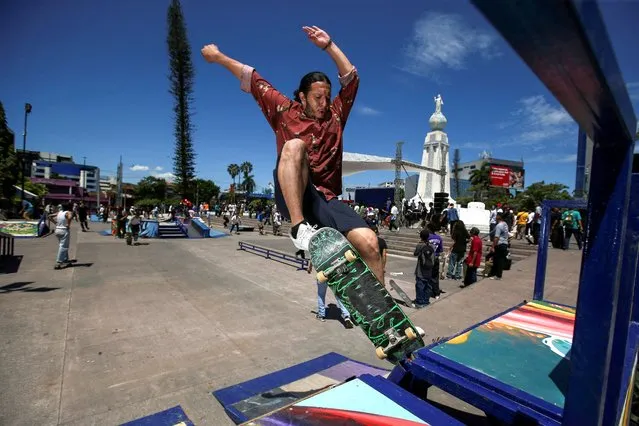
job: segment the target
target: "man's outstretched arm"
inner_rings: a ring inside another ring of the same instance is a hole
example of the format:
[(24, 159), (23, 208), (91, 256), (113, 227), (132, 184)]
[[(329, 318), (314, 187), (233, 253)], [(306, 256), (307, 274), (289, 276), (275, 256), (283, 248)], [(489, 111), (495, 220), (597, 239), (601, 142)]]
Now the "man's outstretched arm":
[(274, 88), (269, 82), (264, 79), (250, 66), (240, 62), (223, 54), (215, 44), (210, 44), (201, 49), (201, 53), (207, 62), (221, 65), (231, 72), (234, 76), (240, 80), (240, 87), (242, 91), (252, 94), (254, 98), (257, 102), (270, 125), (274, 130), (278, 130), (280, 116), (279, 111), (286, 108), (284, 106), (290, 104), (290, 100)]
[(244, 64), (238, 61), (223, 54), (215, 44), (211, 44), (204, 46), (201, 50), (202, 55), (208, 63), (216, 63), (223, 66), (233, 74), (236, 78), (241, 79), (242, 70), (244, 66)]
[(354, 67), (343, 52), (341, 50), (325, 31), (315, 26), (305, 26), (303, 29), (311, 41), (318, 47), (326, 51), (336, 64), (340, 76), (344, 76), (353, 70)]

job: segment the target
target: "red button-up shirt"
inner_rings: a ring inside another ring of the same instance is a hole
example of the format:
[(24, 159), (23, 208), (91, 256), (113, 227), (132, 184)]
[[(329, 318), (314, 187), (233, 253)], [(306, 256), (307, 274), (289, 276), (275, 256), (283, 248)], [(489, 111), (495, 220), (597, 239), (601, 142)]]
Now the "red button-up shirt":
[(324, 194), (327, 200), (337, 197), (342, 191), (342, 173), (343, 131), (354, 102), (359, 84), (359, 76), (355, 68), (347, 74), (339, 77), (341, 88), (339, 93), (332, 102), (330, 108), (330, 118), (320, 121), (306, 116), (300, 103), (290, 99), (277, 90), (256, 71), (252, 67), (244, 66), (241, 77), (241, 89), (252, 94), (275, 133), (278, 159), (286, 141), (296, 138), (302, 139), (306, 143), (310, 172), (310, 178), (315, 187)]

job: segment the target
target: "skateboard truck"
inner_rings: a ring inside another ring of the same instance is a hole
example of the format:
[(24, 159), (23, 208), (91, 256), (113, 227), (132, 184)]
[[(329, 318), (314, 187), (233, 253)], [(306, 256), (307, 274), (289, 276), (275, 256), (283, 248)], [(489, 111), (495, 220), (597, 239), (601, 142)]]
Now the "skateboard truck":
[(355, 261), (357, 257), (352, 250), (347, 250), (342, 258), (341, 258), (328, 268), (326, 270), (318, 272), (316, 276), (317, 280), (322, 283), (327, 282), (332, 274), (342, 266), (348, 263)]
[[(418, 335), (413, 328), (407, 327), (404, 331), (404, 335), (399, 335), (396, 329), (391, 328), (384, 333), (387, 336), (389, 343), (385, 348), (381, 346), (376, 348), (376, 354), (379, 359), (386, 359), (389, 351), (396, 346), (406, 340), (413, 340), (417, 339)], [(420, 334), (422, 334), (422, 330), (419, 330)]]

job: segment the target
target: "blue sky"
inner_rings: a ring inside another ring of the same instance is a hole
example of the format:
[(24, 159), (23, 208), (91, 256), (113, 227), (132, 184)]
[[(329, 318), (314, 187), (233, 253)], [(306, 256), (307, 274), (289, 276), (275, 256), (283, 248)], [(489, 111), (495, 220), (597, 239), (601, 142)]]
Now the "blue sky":
[[(359, 69), (361, 82), (355, 109), (345, 130), (345, 151), (393, 157), (396, 140), (404, 141), (404, 157), (419, 163), (435, 94), (442, 93), (451, 149), (460, 148), (462, 161), (473, 161), (484, 148), (490, 150), (496, 158), (526, 161), (526, 185), (541, 180), (574, 186), (577, 126), (531, 72), (468, 1), (430, 2), (401, 1), (401, 8), (383, 0), (340, 2), (329, 0), (307, 5), (303, 2), (262, 2), (262, 7), (251, 7), (241, 2), (182, 1), (195, 67), (194, 144), (197, 154), (197, 175), (227, 187), (231, 180), (225, 169), (230, 162), (252, 161), (258, 190), (270, 183), (275, 157), (274, 136), (251, 96), (240, 91), (238, 81), (221, 67), (205, 63), (198, 52), (203, 45), (214, 41), (226, 54), (255, 67), (281, 91), (290, 96), (306, 71), (325, 70), (337, 84), (335, 67), (329, 57), (309, 42), (300, 27), (313, 24), (325, 29)], [(97, 2), (36, 0), (28, 2), (4, 2), (0, 19), (0, 39), (4, 40), (0, 98), (6, 109), (10, 127), (20, 136), (23, 129), (23, 104), (30, 101), (34, 109), (29, 117), (27, 149), (73, 154), (75, 161), (100, 166), (103, 175), (114, 174), (120, 154), (124, 158), (125, 180), (135, 182), (148, 174), (161, 175), (172, 171), (173, 133), (172, 99), (168, 91), (168, 72), (166, 12), (169, 1), (150, 0)], [(605, 2), (601, 5), (636, 112), (639, 108), (639, 58), (636, 54), (638, 2)], [(345, 178), (346, 185), (372, 185), (394, 178), (391, 171), (358, 174)]]

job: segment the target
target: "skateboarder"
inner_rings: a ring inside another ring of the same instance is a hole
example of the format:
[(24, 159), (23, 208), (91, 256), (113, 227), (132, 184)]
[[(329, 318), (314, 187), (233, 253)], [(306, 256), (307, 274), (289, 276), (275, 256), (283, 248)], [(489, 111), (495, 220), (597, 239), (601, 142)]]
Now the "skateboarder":
[(343, 132), (360, 84), (357, 70), (325, 31), (315, 26), (304, 26), (303, 30), (313, 44), (328, 54), (335, 63), (338, 71), (341, 88), (337, 96), (331, 101), (331, 80), (322, 72), (311, 72), (304, 76), (292, 99), (279, 92), (253, 68), (223, 54), (216, 45), (210, 44), (201, 49), (201, 53), (207, 62), (222, 65), (240, 80), (241, 89), (252, 94), (276, 135), (277, 157), (274, 181), (276, 202), (283, 216), (290, 219), (292, 226), (290, 236), (297, 249), (308, 250), (309, 239), (317, 230), (317, 226), (333, 227), (343, 233), (382, 283), (384, 279), (376, 235), (361, 217), (337, 198), (342, 192), (342, 172)]

